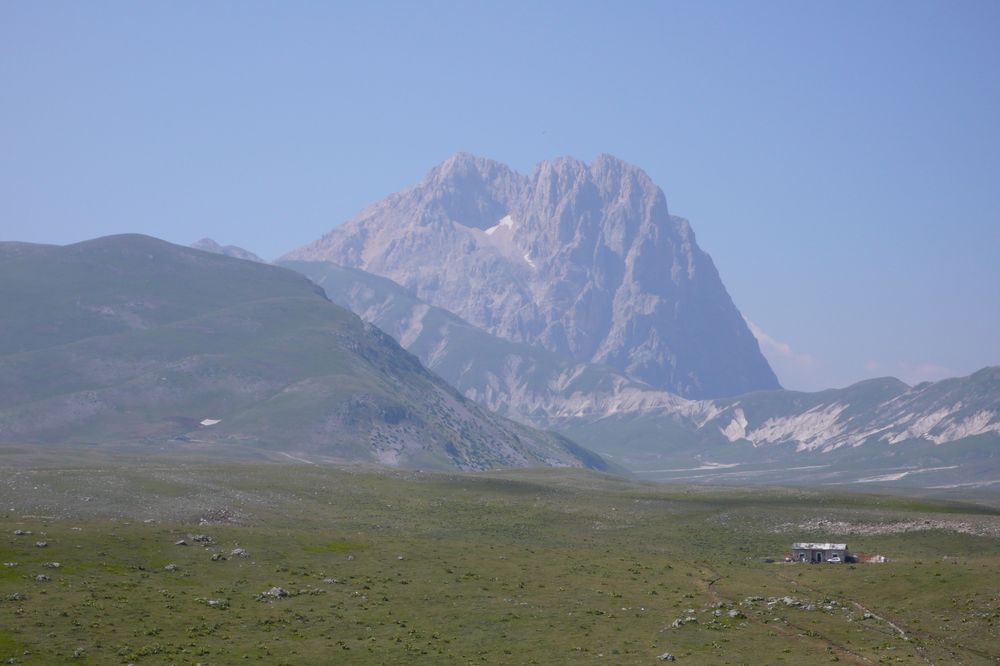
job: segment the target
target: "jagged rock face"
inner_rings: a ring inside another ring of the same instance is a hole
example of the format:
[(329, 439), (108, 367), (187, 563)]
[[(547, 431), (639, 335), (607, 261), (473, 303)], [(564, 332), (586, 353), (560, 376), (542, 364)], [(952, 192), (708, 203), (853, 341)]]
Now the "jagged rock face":
[(431, 171), (421, 184), (380, 201), (317, 241), (289, 254), (284, 259), (333, 262), (385, 276), (412, 290), (419, 297), (503, 338), (542, 346), (577, 361), (605, 363), (651, 385), (694, 398), (719, 397), (778, 387), (778, 382), (725, 289), (709, 256), (699, 249), (688, 221), (670, 215), (663, 193), (642, 170), (609, 156), (599, 156), (591, 166), (570, 157), (541, 163), (530, 178), (495, 162), (459, 153)]

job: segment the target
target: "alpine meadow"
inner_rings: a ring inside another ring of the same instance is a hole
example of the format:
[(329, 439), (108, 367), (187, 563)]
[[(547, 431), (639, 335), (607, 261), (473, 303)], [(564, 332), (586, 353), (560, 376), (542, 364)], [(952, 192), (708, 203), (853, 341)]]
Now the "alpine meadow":
[(225, 665), (412, 664), (1000, 664), (1000, 121), (1000, 6), (990, 2), (768, 5), (725, 2), (438, 2), (67, 4), (45, 1), (0, 6), (0, 249), (0, 662), (11, 664)]

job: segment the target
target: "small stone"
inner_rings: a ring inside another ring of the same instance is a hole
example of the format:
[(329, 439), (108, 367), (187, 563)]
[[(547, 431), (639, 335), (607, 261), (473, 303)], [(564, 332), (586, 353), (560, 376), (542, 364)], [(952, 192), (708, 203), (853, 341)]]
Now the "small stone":
[(13, 532), (15, 536), (23, 536), (30, 535), (33, 533), (29, 530), (19, 529), (17, 529)]
[(745, 616), (741, 611), (734, 609), (729, 611), (728, 612), (728, 616), (731, 618), (744, 618)]
[(45, 541), (38, 541), (33, 545), (38, 548), (44, 548), (48, 547), (48, 543)]
[(170, 563), (164, 567), (164, 570), (169, 572), (173, 572), (178, 571), (180, 567), (176, 564)]
[(49, 576), (42, 574), (40, 574), (34, 577), (37, 582), (48, 582), (51, 580)]
[(684, 620), (680, 618), (676, 618), (671, 624), (671, 628), (679, 628), (683, 626), (684, 622)]
[(672, 662), (676, 660), (675, 656), (669, 652), (665, 652), (657, 657), (659, 660)]
[(226, 557), (220, 553), (214, 553), (211, 557), (212, 562), (213, 561), (226, 561)]
[(61, 567), (61, 564), (58, 562), (47, 562), (42, 565), (42, 566), (46, 568), (57, 569)]
[(234, 557), (249, 558), (249, 552), (243, 548), (236, 548), (231, 551), (230, 555)]
[(187, 546), (188, 544), (186, 540), (182, 539), (179, 540), (174, 542), (174, 545), (183, 546)]
[(208, 535), (202, 534), (198, 534), (191, 537), (192, 541), (199, 543), (204, 543), (208, 544), (213, 542), (213, 538)]
[(404, 560), (404, 558), (401, 554), (400, 556), (397, 556), (397, 560)]
[(274, 598), (285, 598), (290, 596), (288, 591), (283, 588), (275, 586), (268, 590), (269, 591), (264, 592), (262, 596)]

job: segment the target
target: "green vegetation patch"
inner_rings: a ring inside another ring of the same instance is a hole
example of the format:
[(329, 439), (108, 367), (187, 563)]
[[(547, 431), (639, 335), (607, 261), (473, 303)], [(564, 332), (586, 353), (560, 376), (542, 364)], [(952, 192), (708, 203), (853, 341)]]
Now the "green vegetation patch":
[(346, 553), (363, 550), (369, 546), (362, 543), (346, 541), (332, 541), (320, 544), (309, 544), (302, 546), (303, 551), (311, 553)]
[[(546, 664), (586, 662), (649, 664), (668, 651), (682, 664), (897, 663), (995, 663), (1000, 652), (1000, 517), (972, 509), (966, 513), (942, 512), (936, 502), (786, 489), (722, 489), (644, 484), (575, 470), (525, 470), (476, 474), (440, 474), (370, 467), (129, 463), (119, 460), (72, 468), (60, 458), (57, 465), (11, 470), (0, 490), (0, 554), (19, 565), (0, 570), (0, 658), (32, 663), (230, 664)], [(846, 541), (852, 550), (887, 555), (887, 564), (813, 565), (783, 563), (783, 556), (797, 540)]]

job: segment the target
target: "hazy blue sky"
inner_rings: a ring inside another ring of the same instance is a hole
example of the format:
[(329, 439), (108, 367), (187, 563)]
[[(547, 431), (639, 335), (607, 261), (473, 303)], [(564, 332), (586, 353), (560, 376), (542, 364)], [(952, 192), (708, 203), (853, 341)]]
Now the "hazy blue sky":
[(143, 232), (185, 245), (207, 235), (272, 258), (321, 235), (365, 205), (420, 179), (429, 168), (459, 150), (493, 157), (528, 173), (539, 160), (569, 154), (588, 160), (608, 152), (645, 168), (665, 192), (672, 212), (689, 218), (740, 309), (754, 323), (781, 380), (792, 389), (834, 386), (891, 373), (910, 382), (969, 372), (1000, 359), (1000, 2), (531, 2), (292, 3), (0, 2), (0, 239), (66, 243), (117, 232)]

